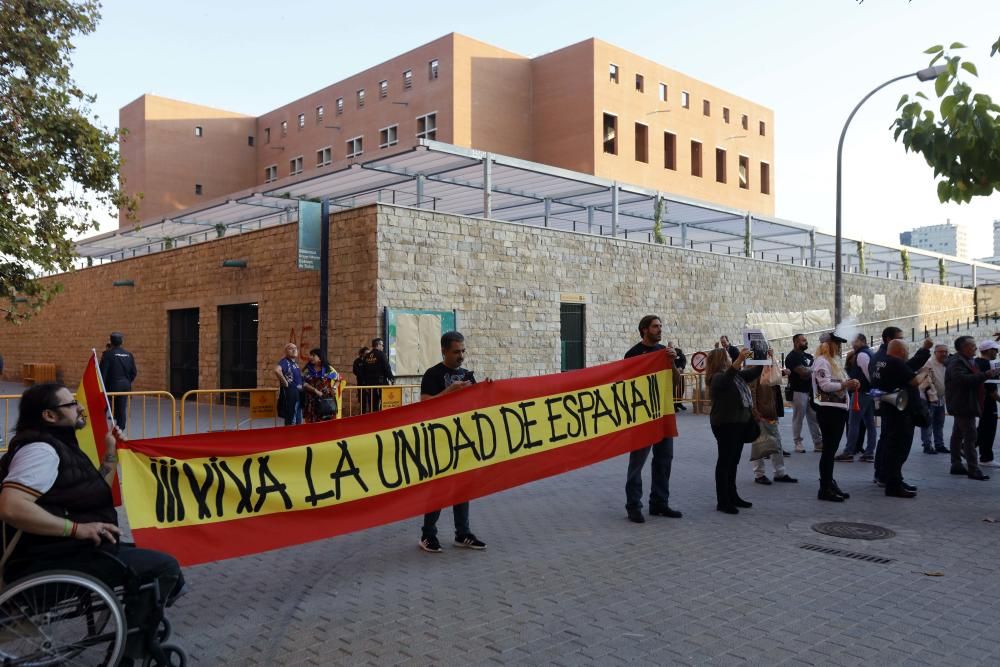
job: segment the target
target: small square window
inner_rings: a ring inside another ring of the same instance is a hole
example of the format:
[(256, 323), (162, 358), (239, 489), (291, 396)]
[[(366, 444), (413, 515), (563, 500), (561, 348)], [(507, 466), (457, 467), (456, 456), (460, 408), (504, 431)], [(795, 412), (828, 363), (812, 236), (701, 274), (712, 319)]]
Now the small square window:
[(432, 140), (436, 139), (436, 113), (432, 113), (417, 118), (417, 132), (416, 136), (418, 139), (423, 138)]
[(277, 165), (272, 165), (265, 168), (265, 183), (273, 182), (277, 180)]
[(681, 91), (681, 106), (686, 109), (690, 107), (690, 94), (686, 91)]
[(203, 193), (203, 189), (201, 184), (195, 184), (195, 194), (198, 195), (202, 195)]
[(709, 100), (703, 100), (703, 115), (707, 117), (711, 115), (711, 104)]
[(388, 80), (383, 80), (379, 82), (379, 98), (383, 98), (387, 97), (388, 89)]
[(660, 101), (667, 101), (668, 97), (668, 88), (667, 84), (661, 82), (658, 86), (658, 96)]
[(430, 80), (434, 80), (438, 78), (439, 74), (439, 61), (436, 59), (431, 59), (428, 64), (428, 74)]
[(766, 136), (766, 125), (765, 121), (759, 121), (759, 135), (762, 136)]
[(195, 136), (198, 137), (202, 137), (203, 135), (203, 127), (201, 126), (195, 126), (194, 131)]
[(379, 147), (384, 148), (398, 144), (398, 125), (393, 125), (388, 127), (381, 129), (379, 135)]
[(724, 123), (729, 124), (730, 122), (730, 109), (727, 107), (723, 107), (722, 112)]
[(363, 108), (365, 104), (365, 89), (359, 89), (356, 94), (357, 108)]
[(269, 144), (270, 142), (270, 135), (271, 133), (270, 128), (265, 128), (264, 132), (265, 144)]
[(636, 91), (641, 93), (644, 92), (644, 76), (640, 74), (635, 74), (635, 87)]
[(336, 105), (336, 115), (341, 115), (344, 110), (344, 97), (340, 97), (336, 99), (335, 107)]
[(287, 121), (282, 121), (281, 124), (281, 132), (282, 136), (286, 136), (287, 134), (288, 125)]
[(362, 155), (363, 151), (363, 137), (359, 136), (346, 141), (346, 158), (352, 158)]
[(746, 114), (742, 114), (744, 115), (741, 115), (741, 125), (742, 129), (747, 130), (749, 126), (749, 122), (748, 117)]
[(316, 123), (321, 124), (323, 120), (324, 116), (324, 106), (320, 105), (316, 107)]
[(412, 70), (407, 70), (403, 72), (403, 89), (409, 89), (412, 87), (413, 75)]
[(332, 147), (326, 147), (316, 151), (317, 167), (329, 166), (332, 162)]
[(619, 83), (619, 67), (615, 64), (611, 63), (613, 64), (609, 64), (609, 74), (610, 82), (617, 84)]
[(250, 135), (247, 138), (247, 142), (249, 147), (253, 147), (255, 144), (255, 140), (254, 136)]
[(290, 175), (297, 175), (303, 172), (303, 156), (298, 156), (289, 160), (289, 167)]
[(305, 114), (299, 114), (298, 117), (298, 127), (300, 130), (304, 128), (305, 124)]

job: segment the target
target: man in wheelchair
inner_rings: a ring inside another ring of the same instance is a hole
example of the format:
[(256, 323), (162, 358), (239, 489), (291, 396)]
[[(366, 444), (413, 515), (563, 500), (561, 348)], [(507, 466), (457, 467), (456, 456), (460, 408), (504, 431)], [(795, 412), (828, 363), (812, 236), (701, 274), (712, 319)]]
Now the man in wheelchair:
[[(21, 397), (18, 421), (7, 451), (0, 460), (0, 518), (3, 522), (2, 580), (10, 585), (0, 596), (0, 665), (19, 664), (25, 651), (37, 651), (30, 664), (77, 664), (81, 652), (95, 647), (102, 636), (96, 626), (121, 615), (117, 600), (107, 598), (107, 588), (121, 596), (128, 638), (118, 638), (115, 644), (89, 651), (87, 664), (127, 664), (144, 659), (151, 665), (184, 664), (183, 650), (160, 643), (170, 631), (163, 615), (163, 606), (170, 606), (185, 585), (177, 561), (170, 555), (119, 542), (121, 533), (110, 487), (116, 469), (115, 436), (109, 434), (105, 458), (99, 471), (79, 448), (75, 432), (86, 425), (86, 413), (69, 389), (59, 384), (45, 383), (29, 387)], [(66, 647), (54, 647), (53, 632), (47, 629), (34, 633), (45, 641), (27, 641), (26, 625), (72, 620), (74, 613), (83, 614), (84, 637), (69, 636)], [(56, 612), (36, 602), (40, 590)], [(10, 638), (20, 641), (17, 649), (6, 649)], [(37, 659), (47, 649), (52, 663)], [(62, 576), (44, 576), (57, 570)], [(179, 663), (166, 655), (179, 656)]]

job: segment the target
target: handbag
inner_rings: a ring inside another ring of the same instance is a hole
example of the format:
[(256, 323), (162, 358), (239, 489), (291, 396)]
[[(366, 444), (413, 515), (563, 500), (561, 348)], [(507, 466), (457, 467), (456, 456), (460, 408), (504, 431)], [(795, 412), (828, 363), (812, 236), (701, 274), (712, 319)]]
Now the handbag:
[(763, 386), (780, 386), (782, 382), (782, 373), (776, 362), (764, 368), (760, 377), (760, 384)]
[(316, 413), (320, 420), (328, 420), (333, 418), (337, 412), (337, 402), (335, 398), (331, 397), (316, 398)]
[(750, 461), (766, 458), (780, 451), (780, 443), (777, 426), (777, 422), (770, 422), (765, 420), (761, 420), (758, 425), (759, 434), (757, 438), (753, 440), (751, 446)]

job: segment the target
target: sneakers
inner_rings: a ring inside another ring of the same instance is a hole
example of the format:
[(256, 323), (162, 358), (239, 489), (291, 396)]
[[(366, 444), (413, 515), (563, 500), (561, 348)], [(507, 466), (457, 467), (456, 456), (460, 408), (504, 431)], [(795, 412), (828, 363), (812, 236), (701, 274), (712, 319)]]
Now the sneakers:
[(838, 462), (854, 462), (854, 454), (843, 453), (834, 457), (834, 460)]
[(424, 551), (430, 553), (442, 553), (442, 548), (440, 543), (436, 536), (432, 536), (430, 537), (423, 537), (418, 544), (419, 548)]
[(795, 478), (794, 478), (787, 474), (781, 476), (777, 476), (774, 478), (774, 482), (785, 483), (796, 483), (799, 481)]
[(766, 485), (771, 485), (772, 481), (765, 475), (755, 477), (754, 481), (759, 484)]
[(996, 468), (1000, 468), (1000, 462), (993, 460), (989, 461), (980, 461), (980, 467)]
[(806, 451), (804, 447), (801, 443), (797, 443), (794, 448), (795, 453), (805, 453)]
[(454, 543), (455, 547), (466, 548), (476, 550), (484, 550), (487, 548), (485, 543), (477, 539), (473, 534), (470, 533), (461, 537), (456, 536)]

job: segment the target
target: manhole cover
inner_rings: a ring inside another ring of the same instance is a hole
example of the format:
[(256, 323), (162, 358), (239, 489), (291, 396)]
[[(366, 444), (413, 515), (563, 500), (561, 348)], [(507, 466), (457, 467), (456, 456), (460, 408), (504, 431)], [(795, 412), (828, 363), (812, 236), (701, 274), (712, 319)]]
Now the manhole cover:
[(821, 534), (842, 538), (862, 540), (877, 540), (895, 537), (895, 532), (887, 528), (871, 524), (847, 522), (827, 522), (813, 525), (812, 530)]

